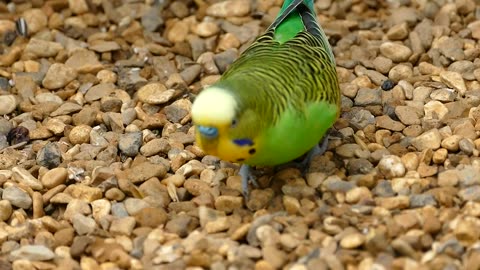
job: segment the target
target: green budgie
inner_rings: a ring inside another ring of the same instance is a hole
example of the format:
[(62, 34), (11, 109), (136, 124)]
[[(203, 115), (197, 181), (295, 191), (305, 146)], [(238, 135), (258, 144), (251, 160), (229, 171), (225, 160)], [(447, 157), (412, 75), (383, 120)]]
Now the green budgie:
[(340, 93), (333, 52), (323, 31), (317, 22), (314, 10), (313, 0), (286, 0), (273, 24), (235, 61), (216, 83), (203, 90), (194, 101), (192, 108), (192, 119), (196, 128), (196, 143), (207, 153), (228, 161), (242, 163), (239, 174), (242, 178), (243, 193), (248, 195), (248, 181), (256, 183), (250, 166), (273, 166), (283, 164), (309, 153), (303, 163), (308, 163), (313, 155), (325, 151), (326, 146), (325, 139), (323, 144), (324, 150), (320, 150), (318, 143), (338, 118), (340, 111)]

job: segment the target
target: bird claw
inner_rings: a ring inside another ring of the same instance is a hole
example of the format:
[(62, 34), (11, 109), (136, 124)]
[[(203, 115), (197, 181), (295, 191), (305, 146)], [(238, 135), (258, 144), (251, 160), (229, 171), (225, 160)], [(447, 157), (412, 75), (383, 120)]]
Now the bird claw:
[[(292, 162), (282, 165), (274, 167), (276, 172), (286, 167), (293, 166), (297, 168), (301, 171), (303, 176), (305, 176), (309, 168), (310, 163), (314, 156), (321, 155), (327, 150), (328, 144), (328, 135), (325, 135), (320, 143), (320, 145), (316, 144), (307, 154), (303, 160), (299, 162)], [(237, 175), (241, 176), (242, 181), (241, 186), (242, 184), (242, 192), (245, 198), (248, 198), (249, 194), (249, 188), (248, 190), (249, 182), (252, 183), (255, 188), (259, 188), (259, 183), (258, 185), (257, 179), (253, 172), (252, 168), (248, 165), (242, 164)]]
[(275, 167), (275, 171), (279, 171), (287, 167), (295, 167), (298, 169), (302, 172), (302, 176), (305, 176), (308, 171), (310, 163), (314, 156), (321, 155), (325, 153), (328, 147), (328, 135), (327, 135), (323, 137), (323, 138), (320, 142), (320, 144), (317, 144), (309, 150), (305, 157), (302, 161), (296, 162), (295, 161), (287, 163), (286, 164)]
[(253, 171), (249, 165), (243, 164), (242, 164), (238, 173), (241, 177), (242, 181), (242, 192), (245, 198), (248, 198), (249, 192), (248, 185), (250, 181), (257, 189), (259, 187), (258, 183), (254, 174), (253, 175)]
[(327, 135), (322, 138), (320, 144), (317, 144), (308, 152), (306, 157), (300, 163), (300, 168), (302, 172), (302, 175), (305, 176), (309, 168), (309, 166), (313, 158), (314, 157), (318, 155), (323, 155), (326, 151), (328, 147), (328, 135)]

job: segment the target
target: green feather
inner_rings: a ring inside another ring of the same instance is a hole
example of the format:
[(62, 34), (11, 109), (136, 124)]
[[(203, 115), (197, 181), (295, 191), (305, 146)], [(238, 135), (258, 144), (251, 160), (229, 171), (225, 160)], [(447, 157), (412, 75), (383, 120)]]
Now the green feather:
[(288, 162), (300, 156), (305, 153), (318, 143), (320, 138), (322, 138), (335, 121), (338, 115), (338, 107), (333, 104), (325, 102), (318, 102), (316, 103), (308, 103), (305, 107), (303, 116), (299, 117), (298, 111), (293, 108), (286, 110), (277, 124), (269, 127), (264, 131), (259, 139), (262, 144), (261, 146), (262, 150), (257, 151), (258, 153), (244, 163), (251, 165), (272, 166)]
[(300, 32), (307, 31), (314, 35), (318, 38), (329, 55), (331, 61), (335, 62), (333, 53), (329, 45), (328, 40), (323, 30), (316, 21), (316, 14), (314, 10), (314, 4), (313, 0), (286, 0), (283, 5), (276, 19), (272, 24), (267, 31), (274, 28), (274, 39), (279, 42), (283, 43), (295, 37)]
[[(271, 25), (267, 31), (273, 28), (274, 30), (274, 39), (279, 42), (283, 43), (293, 38), (297, 34), (305, 29), (304, 24), (301, 17), (299, 13), (296, 9), (302, 2), (302, 0), (286, 0), (283, 5), (277, 17), (275, 22)], [(312, 5), (313, 8), (313, 2)]]
[(244, 162), (253, 165), (271, 165), (280, 164), (291, 160), (303, 154), (318, 142), (335, 121), (339, 112), (340, 94), (335, 67), (319, 39), (305, 31), (301, 32), (294, 38), (282, 44), (275, 40), (271, 31), (261, 37), (233, 64), (216, 85), (229, 91), (237, 97), (238, 103), (238, 126), (230, 131), (230, 137), (235, 138), (259, 138), (264, 144), (251, 159)]
[(228, 139), (253, 139), (259, 144), (253, 146), (250, 157), (242, 162), (252, 165), (277, 165), (297, 158), (318, 143), (325, 133), (334, 123), (340, 112), (340, 93), (336, 71), (335, 59), (325, 34), (317, 23), (312, 0), (286, 0), (277, 18), (264, 35), (260, 36), (229, 68), (213, 86), (227, 91), (234, 96), (236, 101), (236, 124), (228, 129)]
[(338, 103), (340, 98), (335, 66), (329, 60), (329, 56), (322, 46), (319, 40), (305, 32), (299, 33), (297, 37), (281, 44), (276, 41), (270, 32), (262, 36), (237, 59), (223, 75), (216, 86), (229, 90), (241, 101), (239, 111), (245, 107), (253, 110), (258, 114), (262, 115), (267, 123), (275, 123), (282, 112), (286, 110), (288, 106), (293, 106), (299, 109), (307, 102), (318, 102), (323, 101), (334, 104)]

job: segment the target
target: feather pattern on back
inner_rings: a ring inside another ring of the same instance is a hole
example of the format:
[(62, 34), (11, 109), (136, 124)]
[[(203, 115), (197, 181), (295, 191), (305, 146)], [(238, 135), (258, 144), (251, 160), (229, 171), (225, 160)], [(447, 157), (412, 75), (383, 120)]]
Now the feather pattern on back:
[(294, 159), (307, 151), (315, 145), (336, 120), (340, 111), (340, 93), (336, 71), (334, 56), (325, 34), (317, 22), (312, 0), (285, 0), (277, 19), (264, 34), (257, 38), (253, 44), (234, 62), (216, 83), (200, 93), (192, 107), (192, 117), (197, 127), (197, 141), (206, 152), (230, 161), (246, 163), (252, 165), (274, 165)]
[[(268, 31), (257, 39), (230, 67), (223, 75), (221, 79), (216, 85), (232, 92), (238, 97), (239, 103), (237, 109), (239, 113), (247, 108), (262, 116), (262, 122), (252, 124), (255, 131), (275, 123), (285, 110), (292, 107), (297, 109), (300, 117), (305, 106), (312, 102), (327, 102), (333, 104), (340, 104), (340, 96), (333, 54), (323, 32), (316, 23), (310, 10), (305, 5), (301, 4), (296, 7), (301, 10), (300, 14), (304, 14), (304, 19), (307, 23), (306, 29), (298, 32), (292, 39), (282, 43), (275, 39), (275, 27), (271, 27)], [(312, 19), (315, 24), (308, 23)]]
[(276, 37), (281, 36), (295, 35), (300, 32), (305, 31), (318, 38), (323, 47), (327, 52), (331, 61), (335, 63), (334, 55), (328, 41), (328, 39), (323, 30), (317, 22), (314, 10), (313, 0), (286, 0), (283, 5), (280, 13), (275, 20), (269, 27), (266, 32), (274, 28), (274, 38), (279, 41), (282, 39)]

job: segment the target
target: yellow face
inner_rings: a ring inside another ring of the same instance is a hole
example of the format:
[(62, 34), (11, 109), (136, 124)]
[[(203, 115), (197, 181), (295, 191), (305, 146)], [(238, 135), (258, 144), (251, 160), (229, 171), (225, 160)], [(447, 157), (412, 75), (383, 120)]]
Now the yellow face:
[(220, 159), (232, 162), (243, 162), (249, 159), (256, 152), (252, 148), (247, 145), (240, 145), (234, 142), (234, 140), (228, 136), (228, 132), (229, 126), (221, 126), (213, 127), (218, 130), (218, 134), (215, 138), (211, 138), (201, 131), (206, 127), (201, 125), (196, 125), (196, 141), (199, 147), (201, 147), (207, 154), (219, 157)]
[(201, 92), (193, 104), (192, 109), (192, 117), (196, 130), (196, 142), (207, 154), (219, 157), (220, 159), (232, 162), (243, 162), (249, 159), (256, 151), (255, 147), (256, 145), (254, 141), (250, 139), (240, 139), (231, 137), (232, 122), (235, 117), (235, 113), (236, 103), (235, 98), (226, 91), (220, 88), (210, 87)]

